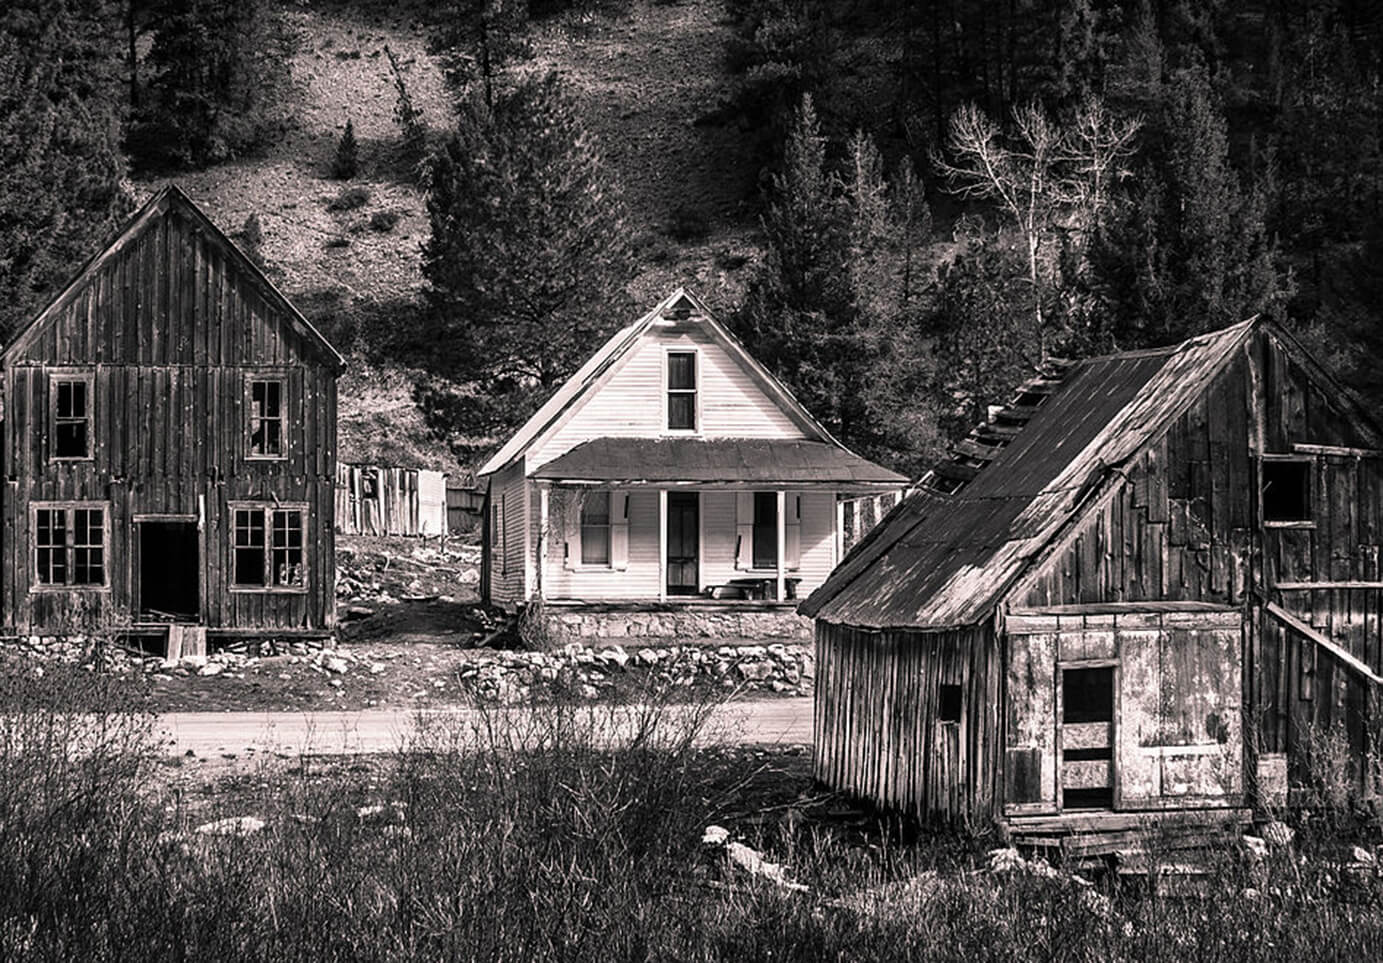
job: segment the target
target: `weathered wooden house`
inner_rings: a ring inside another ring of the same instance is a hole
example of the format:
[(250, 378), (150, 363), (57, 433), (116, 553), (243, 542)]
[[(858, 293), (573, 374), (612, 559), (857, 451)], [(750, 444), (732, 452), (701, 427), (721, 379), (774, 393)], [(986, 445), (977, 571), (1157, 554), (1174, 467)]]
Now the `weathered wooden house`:
[(166, 636), (168, 631), (255, 636), (326, 635), (334, 626), (333, 505), (336, 457), (336, 381), (344, 361), (246, 256), (175, 186), (152, 198), (4, 350), (3, 627), (9, 633), (48, 634), (97, 628)]
[(845, 449), (716, 320), (697, 298), (679, 289), (639, 320), (614, 335), (478, 472), (488, 491), (481, 590), (492, 601), (513, 607), (541, 599), (553, 629), (564, 634), (696, 635), (700, 634), (799, 635), (811, 627), (794, 613), (795, 601), (822, 583), (840, 556), (841, 504), (851, 495), (900, 490), (906, 479)]
[(1383, 428), (1284, 333), (1267, 323), (1248, 322), (1174, 346), (1051, 366), (883, 520), (800, 609), (817, 620), (816, 773), (826, 784), (919, 816), (982, 824), (1001, 820), (1021, 834), (1129, 825), (1167, 812), (1213, 820), (1247, 817), (1246, 807), (1310, 782), (1311, 748), (1331, 739), (1350, 747), (1348, 773), (1365, 792), (1373, 788), (1364, 761), (1379, 719), (1376, 696), (1383, 672)]

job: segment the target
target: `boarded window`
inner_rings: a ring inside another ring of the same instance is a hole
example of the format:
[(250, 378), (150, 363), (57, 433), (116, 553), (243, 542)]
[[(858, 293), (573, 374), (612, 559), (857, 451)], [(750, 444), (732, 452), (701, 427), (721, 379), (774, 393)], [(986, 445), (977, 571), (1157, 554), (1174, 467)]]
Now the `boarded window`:
[(54, 381), (53, 389), (54, 457), (61, 459), (84, 459), (90, 457), (90, 407), (89, 402), (90, 384), (85, 378), (61, 378)]
[(962, 707), (962, 686), (953, 684), (940, 684), (939, 689), (939, 701), (938, 718), (941, 723), (957, 723), (961, 721)]
[(1263, 494), (1263, 517), (1265, 522), (1308, 522), (1312, 520), (1310, 486), (1312, 461), (1308, 460), (1265, 460), (1262, 464)]
[(284, 422), (283, 393), (283, 383), (280, 379), (267, 380), (251, 380), (249, 392), (250, 398), (250, 457), (275, 458), (283, 455)]
[(73, 506), (39, 506), (34, 513), (34, 557), (36, 582), (40, 585), (92, 587), (103, 587), (106, 583), (105, 554), (106, 550), (105, 507)]
[(584, 495), (581, 507), (580, 535), (581, 543), (581, 560), (584, 565), (610, 565), (610, 492), (589, 492)]
[(300, 508), (241, 507), (234, 509), (233, 555), (233, 583), (236, 587), (298, 590), (306, 587), (305, 511)]
[(667, 356), (667, 405), (669, 430), (696, 430), (697, 387), (696, 382), (696, 352), (669, 352)]

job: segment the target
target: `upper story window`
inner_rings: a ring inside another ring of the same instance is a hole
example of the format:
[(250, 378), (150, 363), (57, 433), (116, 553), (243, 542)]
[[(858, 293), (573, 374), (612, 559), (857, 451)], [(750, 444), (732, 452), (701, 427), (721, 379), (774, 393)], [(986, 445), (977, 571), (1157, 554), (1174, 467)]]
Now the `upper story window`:
[(36, 505), (33, 510), (33, 544), (36, 587), (62, 587), (104, 588), (107, 580), (105, 549), (107, 542), (105, 506), (80, 503), (62, 505)]
[(284, 381), (276, 378), (266, 379), (255, 378), (249, 381), (249, 457), (271, 459), (284, 457), (285, 415), (283, 402), (284, 394)]
[(50, 384), (51, 419), (53, 427), (53, 459), (86, 459), (91, 457), (91, 380), (89, 376), (56, 376)]
[(673, 431), (697, 431), (697, 356), (695, 351), (671, 351), (666, 354), (667, 414), (667, 429)]
[(1312, 459), (1292, 458), (1269, 458), (1265, 456), (1262, 465), (1262, 506), (1264, 523), (1270, 525), (1304, 525), (1313, 522), (1311, 492), (1311, 469), (1314, 463)]
[(300, 507), (242, 506), (233, 508), (233, 587), (241, 589), (303, 590), (306, 586), (305, 541), (306, 511)]

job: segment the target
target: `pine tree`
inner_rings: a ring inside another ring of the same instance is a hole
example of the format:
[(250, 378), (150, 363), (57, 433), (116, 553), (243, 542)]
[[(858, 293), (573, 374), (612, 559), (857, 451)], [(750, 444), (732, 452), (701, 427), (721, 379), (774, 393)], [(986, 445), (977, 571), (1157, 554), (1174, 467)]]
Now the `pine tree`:
[(435, 25), (429, 37), (429, 50), (440, 57), (448, 84), (460, 95), (471, 81), (479, 80), (487, 106), (493, 106), (495, 81), (500, 72), (512, 63), (526, 59), (532, 54), (525, 36), (529, 12), (527, 0), (444, 0), (436, 9)]
[(352, 121), (348, 119), (345, 129), (338, 143), (332, 166), (332, 177), (339, 180), (347, 180), (355, 177), (358, 170), (358, 148)]
[(122, 93), (120, 87), (119, 10), (99, 0), (14, 0), (0, 12), (0, 341), (55, 295), (74, 269), (107, 240), (129, 209), (129, 199), (121, 184), (126, 168), (119, 146)]
[(514, 428), (626, 318), (631, 307), (624, 287), (633, 276), (634, 262), (622, 201), (597, 148), (554, 74), (497, 93), (492, 108), (477, 96), (463, 102), (456, 132), (433, 158), (427, 197), (432, 234), (424, 246), (424, 273), (428, 283), (429, 335), (438, 348), (433, 363), (451, 386), (471, 386), (429, 405), (447, 430), (482, 440)]
[(154, 37), (144, 64), (147, 77), (137, 119), (128, 142), (135, 163), (145, 169), (196, 167), (256, 151), (282, 132), (288, 123), (286, 106), (291, 85), (290, 62), (296, 41), (268, 0), (151, 0), (149, 19), (154, 25)]

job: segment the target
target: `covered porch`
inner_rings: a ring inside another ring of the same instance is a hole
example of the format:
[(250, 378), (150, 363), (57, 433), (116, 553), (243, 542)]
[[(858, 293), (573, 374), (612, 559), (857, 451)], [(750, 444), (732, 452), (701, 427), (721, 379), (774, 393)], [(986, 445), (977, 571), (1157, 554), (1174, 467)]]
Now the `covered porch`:
[(818, 442), (732, 439), (601, 439), (578, 446), (530, 475), (531, 497), (536, 504), (532, 584), (536, 598), (559, 604), (665, 604), (737, 611), (747, 606), (790, 610), (823, 581), (843, 556), (846, 507), (854, 497), (901, 492), (903, 478), (839, 448)]

